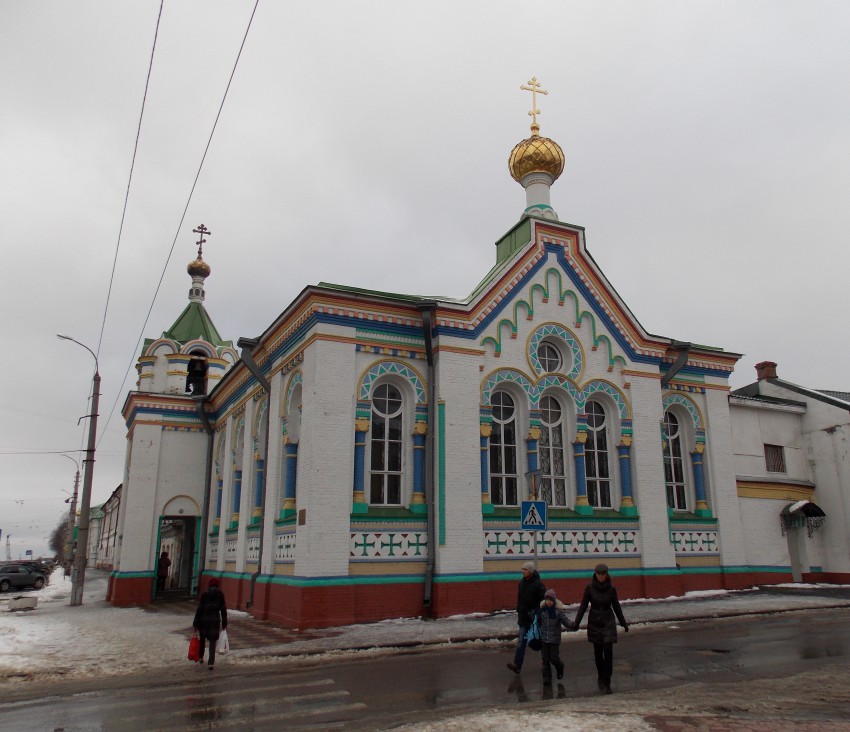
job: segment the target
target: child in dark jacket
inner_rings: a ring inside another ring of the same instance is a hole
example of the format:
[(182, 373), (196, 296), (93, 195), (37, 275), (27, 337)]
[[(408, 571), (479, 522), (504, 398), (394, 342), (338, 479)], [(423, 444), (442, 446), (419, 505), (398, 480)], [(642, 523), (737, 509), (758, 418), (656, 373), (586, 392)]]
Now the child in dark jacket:
[(540, 632), (543, 681), (544, 686), (551, 686), (552, 681), (551, 672), (551, 666), (555, 667), (558, 680), (562, 679), (564, 672), (564, 664), (560, 657), (561, 629), (572, 630), (573, 624), (567, 617), (566, 608), (557, 598), (554, 589), (549, 589), (545, 593), (537, 615)]

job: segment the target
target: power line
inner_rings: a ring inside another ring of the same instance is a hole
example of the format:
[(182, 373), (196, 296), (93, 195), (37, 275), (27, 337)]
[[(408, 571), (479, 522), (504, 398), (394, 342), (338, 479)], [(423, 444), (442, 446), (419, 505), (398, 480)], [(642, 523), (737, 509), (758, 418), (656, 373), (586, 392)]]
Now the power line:
[(139, 141), (140, 134), (154, 58), (164, 1), (161, 0), (150, 57), (143, 97), (137, 128), (128, 181), (115, 250), (114, 256), (100, 334), (96, 350), (97, 357), (99, 357), (105, 328), (120, 245), (128, 204), (129, 196)]
[(216, 116), (184, 209), (177, 227), (175, 235), (154, 293), (150, 306), (143, 324), (129, 364), (105, 423), (98, 441), (98, 446), (111, 419), (114, 414), (128, 376), (134, 367), (139, 346), (142, 340), (157, 297), (187, 213), (221, 114), (254, 18), (259, 2), (256, 0), (238, 52)]

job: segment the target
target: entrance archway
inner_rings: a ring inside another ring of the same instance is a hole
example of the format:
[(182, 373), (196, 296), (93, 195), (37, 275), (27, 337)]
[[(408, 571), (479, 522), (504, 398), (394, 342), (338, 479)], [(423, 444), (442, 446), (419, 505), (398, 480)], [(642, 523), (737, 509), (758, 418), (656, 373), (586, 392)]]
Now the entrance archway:
[(171, 563), (163, 588), (155, 590), (157, 599), (181, 599), (195, 595), (198, 584), (198, 543), (200, 516), (199, 508), (194, 500), (187, 496), (178, 496), (169, 501), (164, 508), (159, 520), (157, 550), (154, 560), (154, 567), (162, 552), (167, 552)]

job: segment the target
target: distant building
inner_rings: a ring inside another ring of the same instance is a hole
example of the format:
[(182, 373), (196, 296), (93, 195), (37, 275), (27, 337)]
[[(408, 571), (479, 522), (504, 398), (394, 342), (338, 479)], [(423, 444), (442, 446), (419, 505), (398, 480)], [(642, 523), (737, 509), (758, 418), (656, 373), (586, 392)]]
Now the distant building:
[[(729, 379), (740, 354), (649, 333), (638, 321), (589, 254), (583, 228), (560, 221), (550, 203), (550, 188), (564, 168), (563, 150), (541, 134), (535, 118), (530, 137), (516, 145), (509, 158), (510, 173), (526, 190), (526, 206), (517, 224), (496, 242), (494, 266), (465, 298), (387, 293), (324, 283), (306, 287), (256, 339), (240, 339), (241, 356), (218, 334), (203, 306), (205, 278), (211, 273), (200, 251), (188, 269), (192, 282), (188, 307), (162, 337), (146, 342), (138, 363), (139, 383), (123, 405), (129, 435), (114, 568), (108, 598), (117, 606), (151, 601), (157, 558), (166, 545), (172, 553), (173, 586), (195, 594), (204, 575), (220, 577), (230, 605), (293, 627), (319, 627), (426, 613), (438, 616), (513, 607), (519, 567), (534, 556), (535, 532), (522, 529), (521, 503), (533, 495), (547, 503), (548, 525), (536, 534), (537, 562), (549, 585), (574, 599), (601, 558), (613, 568), (623, 597), (657, 597), (710, 588), (736, 588), (800, 578), (850, 582), (850, 554), (847, 550), (847, 471), (829, 455), (829, 445), (846, 453), (847, 407), (840, 397), (827, 403), (771, 378), (730, 395)], [(812, 518), (816, 504), (826, 510), (826, 525)], [(815, 424), (833, 438), (810, 435)]]

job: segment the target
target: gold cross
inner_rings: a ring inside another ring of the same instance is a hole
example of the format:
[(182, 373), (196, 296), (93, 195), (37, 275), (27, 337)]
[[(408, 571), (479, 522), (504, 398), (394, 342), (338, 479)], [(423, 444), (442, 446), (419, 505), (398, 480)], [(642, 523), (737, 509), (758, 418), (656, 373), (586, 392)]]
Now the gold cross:
[(193, 233), (197, 233), (200, 235), (197, 243), (198, 247), (198, 258), (202, 260), (202, 245), (207, 242), (203, 237), (206, 235), (211, 235), (211, 231), (206, 228), (204, 224), (200, 224), (197, 228), (193, 229)]
[(541, 85), (535, 77), (531, 77), (533, 78), (527, 82), (528, 86), (523, 85), (519, 88), (522, 90), (531, 91), (533, 96), (532, 110), (527, 113), (533, 118), (532, 129), (538, 126), (537, 123), (536, 116), (541, 113), (537, 106), (536, 98), (537, 94), (548, 95), (548, 91), (541, 89)]

